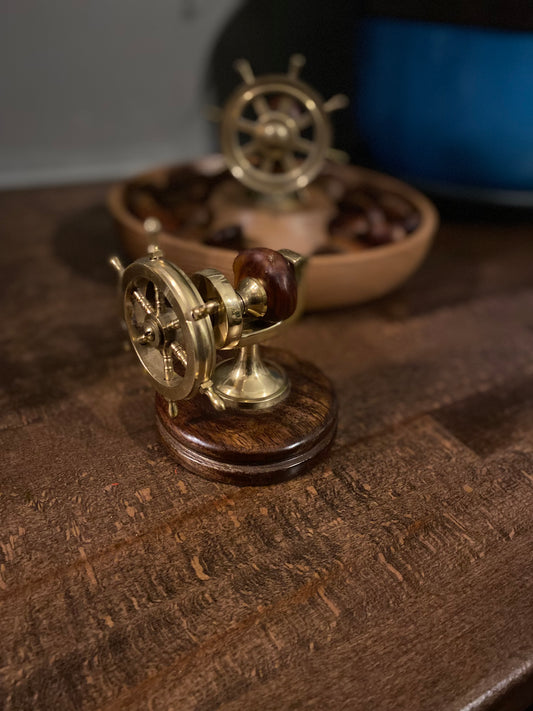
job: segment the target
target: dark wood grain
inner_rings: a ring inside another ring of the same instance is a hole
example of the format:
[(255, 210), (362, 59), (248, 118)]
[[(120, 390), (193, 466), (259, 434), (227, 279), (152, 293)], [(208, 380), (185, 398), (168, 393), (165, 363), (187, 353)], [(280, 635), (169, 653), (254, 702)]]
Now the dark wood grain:
[(200, 397), (179, 404), (177, 417), (170, 418), (166, 399), (156, 396), (156, 418), (162, 440), (173, 456), (188, 469), (207, 478), (226, 483), (244, 485), (267, 485), (287, 480), (310, 469), (329, 447), (336, 432), (338, 411), (336, 398), (331, 383), (322, 372), (311, 363), (299, 360), (286, 351), (266, 348), (262, 351), (266, 363), (271, 362), (282, 368), (290, 381), (290, 389), (287, 399), (271, 409), (257, 412), (215, 411), (206, 398)]
[(0, 273), (2, 287), (0, 533), (0, 707), (7, 711), (120, 709), (153, 710), (396, 709), (438, 711), (524, 710), (533, 699), (533, 408), (530, 395), (533, 370), (533, 244), (530, 215), (485, 222), (470, 218), (444, 221), (432, 253), (421, 271), (399, 292), (380, 302), (338, 312), (305, 317), (278, 339), (276, 344), (315, 364), (332, 379), (339, 399), (339, 431), (329, 455), (308, 474), (272, 487), (242, 488), (202, 480), (174, 463), (158, 440), (151, 388), (141, 379), (135, 358), (124, 350), (118, 325), (115, 281), (105, 259), (116, 249), (112, 227), (104, 209), (105, 185), (0, 194), (2, 245)]

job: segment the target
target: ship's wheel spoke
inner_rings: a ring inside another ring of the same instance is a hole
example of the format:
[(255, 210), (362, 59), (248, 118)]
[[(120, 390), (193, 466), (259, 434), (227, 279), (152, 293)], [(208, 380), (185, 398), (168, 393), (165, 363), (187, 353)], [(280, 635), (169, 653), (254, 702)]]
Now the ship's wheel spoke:
[(161, 352), (163, 360), (164, 378), (166, 382), (170, 381), (175, 374), (173, 360), (171, 351), (166, 345)]
[(302, 114), (295, 119), (297, 127), (301, 131), (305, 130), (313, 124), (313, 118), (311, 113), (307, 112)]
[(304, 66), (306, 61), (305, 57), (301, 54), (297, 53), (298, 54), (294, 54), (289, 58), (288, 77), (294, 80), (298, 78), (301, 71)]
[(131, 324), (135, 330), (136, 334), (133, 338), (134, 342), (143, 345), (145, 342), (144, 331), (142, 326), (137, 322), (135, 318), (131, 318)]
[(273, 173), (275, 165), (276, 161), (270, 156), (265, 156), (261, 162), (260, 165), (260, 169), (265, 172), (269, 173)]
[(235, 61), (234, 63), (234, 67), (241, 77), (246, 84), (250, 85), (254, 83), (255, 79), (254, 73), (252, 68), (248, 60), (243, 58)]
[(160, 289), (154, 283), (154, 292), (155, 312), (158, 317), (161, 313), (164, 303), (164, 297), (161, 293)]
[(269, 113), (271, 109), (266, 99), (263, 95), (258, 95), (252, 99), (252, 104), (257, 115), (259, 117), (264, 114)]
[(292, 153), (284, 153), (280, 160), (282, 167), (288, 172), (294, 168), (297, 164), (297, 161)]
[(349, 100), (347, 96), (343, 94), (336, 94), (326, 101), (323, 106), (323, 110), (327, 113), (331, 113), (340, 109), (346, 108), (349, 104)]
[(179, 318), (180, 317), (175, 316), (175, 318), (171, 321), (166, 324), (166, 329), (174, 329), (178, 332), (181, 328), (181, 322)]
[(249, 135), (254, 135), (256, 131), (256, 123), (251, 120), (241, 116), (236, 123), (237, 129), (242, 133)]
[(187, 367), (187, 355), (185, 350), (182, 346), (175, 342), (173, 342), (170, 346), (171, 353), (175, 356), (178, 361), (185, 367)]
[(296, 106), (296, 103), (292, 97), (286, 94), (282, 96), (282, 97), (277, 108), (278, 111), (287, 115), (290, 117), (293, 117), (292, 109)]
[(311, 141), (302, 137), (300, 137), (294, 140), (293, 149), (308, 156), (312, 152), (316, 145)]
[(259, 152), (261, 147), (258, 141), (253, 139), (242, 146), (242, 151), (244, 156), (248, 158), (255, 153)]
[(146, 297), (137, 287), (132, 290), (132, 295), (140, 305), (143, 310), (146, 314), (150, 316), (154, 315), (154, 310), (150, 304)]

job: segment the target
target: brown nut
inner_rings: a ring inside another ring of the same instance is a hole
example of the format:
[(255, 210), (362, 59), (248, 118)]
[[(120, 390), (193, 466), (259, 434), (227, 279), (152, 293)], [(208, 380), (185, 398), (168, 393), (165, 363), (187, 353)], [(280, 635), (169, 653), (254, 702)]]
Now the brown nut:
[(179, 226), (177, 221), (171, 212), (163, 207), (158, 203), (150, 192), (139, 186), (133, 186), (129, 188), (126, 198), (129, 210), (142, 221), (150, 217), (154, 217), (158, 219), (163, 229), (172, 232), (177, 232)]
[(183, 201), (202, 202), (206, 200), (209, 194), (211, 187), (209, 178), (190, 166), (184, 166), (170, 171), (166, 188), (161, 190), (161, 195), (162, 199)]
[(237, 286), (247, 277), (260, 280), (266, 292), (267, 298), (267, 309), (264, 317), (265, 321), (272, 323), (289, 318), (294, 312), (296, 308), (298, 295), (298, 289), (294, 266), (278, 252), (267, 248), (246, 249), (238, 254), (234, 262), (233, 267), (235, 282)]
[(367, 232), (369, 228), (369, 223), (367, 217), (363, 214), (356, 213), (352, 214), (341, 213), (331, 220), (328, 227), (329, 233), (333, 236), (340, 236), (350, 238), (354, 238)]
[(172, 213), (180, 227), (206, 227), (209, 223), (211, 219), (211, 214), (209, 209), (205, 205), (192, 203), (187, 203), (174, 207)]
[(384, 222), (379, 224), (372, 225), (367, 233), (358, 236), (358, 239), (365, 244), (371, 247), (375, 247), (391, 243), (400, 241), (405, 238), (406, 234), (405, 228), (401, 224)]
[(204, 243), (210, 246), (219, 247), (228, 249), (241, 250), (245, 245), (244, 235), (241, 225), (229, 225), (218, 230), (204, 239)]

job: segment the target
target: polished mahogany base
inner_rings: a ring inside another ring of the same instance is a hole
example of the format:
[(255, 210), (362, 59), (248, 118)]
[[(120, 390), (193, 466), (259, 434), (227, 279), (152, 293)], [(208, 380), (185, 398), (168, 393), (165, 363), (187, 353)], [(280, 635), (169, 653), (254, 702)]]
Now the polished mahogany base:
[(290, 393), (284, 401), (270, 410), (253, 412), (230, 410), (216, 413), (205, 396), (179, 403), (178, 416), (170, 418), (165, 399), (156, 395), (156, 420), (162, 440), (171, 453), (184, 467), (206, 478), (227, 483), (242, 485), (265, 485), (287, 480), (309, 468), (333, 441), (337, 423), (337, 404), (331, 383), (321, 371), (310, 363), (299, 361), (286, 352), (265, 349), (265, 361), (272, 360), (283, 367), (287, 373), (291, 384)]

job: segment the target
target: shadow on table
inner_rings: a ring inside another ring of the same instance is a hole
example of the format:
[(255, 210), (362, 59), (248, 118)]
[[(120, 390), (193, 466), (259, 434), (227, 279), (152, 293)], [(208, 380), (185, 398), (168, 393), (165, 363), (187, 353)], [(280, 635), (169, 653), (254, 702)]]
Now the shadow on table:
[(155, 420), (155, 411), (154, 392), (145, 379), (137, 363), (133, 362), (134, 355), (130, 354), (132, 363), (131, 375), (128, 379), (128, 388), (117, 397), (116, 407), (121, 423), (129, 438), (136, 446), (144, 449), (149, 445), (154, 452), (159, 451), (160, 445)]
[(109, 263), (109, 257), (121, 251), (111, 218), (105, 204), (97, 204), (68, 217), (65, 221), (60, 224), (53, 238), (54, 254), (64, 263), (74, 270), (78, 274), (92, 281), (111, 284), (116, 283), (116, 276)]

